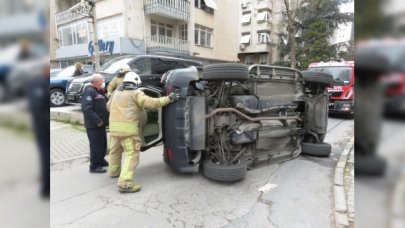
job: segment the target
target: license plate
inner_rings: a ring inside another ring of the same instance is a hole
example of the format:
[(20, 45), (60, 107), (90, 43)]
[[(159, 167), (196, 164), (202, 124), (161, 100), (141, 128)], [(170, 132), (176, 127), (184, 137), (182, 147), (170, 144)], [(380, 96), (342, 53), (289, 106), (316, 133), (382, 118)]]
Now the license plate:
[(74, 100), (74, 95), (67, 95), (67, 99), (70, 100)]

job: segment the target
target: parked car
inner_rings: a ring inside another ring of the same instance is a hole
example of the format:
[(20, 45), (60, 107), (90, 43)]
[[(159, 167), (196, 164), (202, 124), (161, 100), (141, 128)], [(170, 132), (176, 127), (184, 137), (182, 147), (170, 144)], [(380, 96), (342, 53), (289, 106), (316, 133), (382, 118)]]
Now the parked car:
[(28, 54), (23, 57), (20, 56), (22, 48), (17, 44), (12, 45), (0, 50), (0, 101), (3, 101), (12, 98), (23, 96), (29, 84), (34, 78), (43, 74), (44, 67), (49, 61), (47, 53), (48, 51), (46, 45), (38, 43), (32, 43), (28, 50)]
[(329, 103), (329, 112), (334, 113), (347, 114), (353, 117), (354, 113), (354, 101), (353, 103), (354, 95), (355, 74), (354, 71), (354, 61), (344, 61), (340, 62), (334, 61), (328, 62), (321, 62), (311, 63), (309, 66), (308, 71), (317, 72), (324, 72), (332, 75), (334, 81), (333, 86), (329, 87), (328, 90), (330, 96)]
[(327, 87), (333, 85), (333, 76), (324, 73), (302, 72), (295, 69), (262, 65), (252, 65), (248, 69), (247, 65), (232, 63), (206, 65), (201, 72), (194, 66), (181, 69), (170, 70), (162, 76), (161, 80), (155, 79), (143, 82), (141, 89), (148, 95), (154, 97), (159, 97), (167, 95), (174, 91), (180, 91), (180, 100), (161, 109), (147, 112), (147, 123), (144, 129), (144, 143), (140, 150), (145, 150), (162, 141), (164, 146), (163, 158), (166, 164), (178, 173), (196, 173), (202, 168), (203, 175), (210, 179), (221, 181), (236, 181), (242, 179), (246, 174), (247, 170), (264, 163), (284, 161), (295, 157), (302, 153), (308, 155), (329, 156), (331, 149), (331, 145), (323, 142), (327, 131), (328, 109), (328, 98)]
[[(74, 66), (69, 66), (65, 68), (61, 71), (55, 76), (50, 78), (50, 103), (52, 107), (58, 107), (64, 105), (66, 101), (66, 87), (68, 83), (68, 81), (74, 78), (73, 75), (75, 70), (75, 66), (73, 65)], [(85, 74), (93, 72), (93, 66), (89, 65), (83, 65), (83, 70)]]
[[(153, 55), (124, 55), (111, 60), (102, 65), (99, 73), (105, 77), (105, 83), (107, 87), (109, 83), (117, 74), (120, 68), (125, 64), (127, 64), (140, 75), (142, 82), (150, 86), (158, 87), (161, 85), (160, 80), (162, 75), (167, 71), (178, 68), (184, 68), (190, 66), (195, 66), (202, 69), (202, 63), (194, 61), (172, 57)], [(67, 88), (67, 103), (74, 104), (80, 103), (81, 94), (84, 90), (84, 88), (90, 85), (90, 74), (85, 74), (85, 75), (77, 77), (69, 81)]]
[(50, 77), (52, 78), (59, 74), (63, 69), (61, 68), (51, 68), (50, 71)]

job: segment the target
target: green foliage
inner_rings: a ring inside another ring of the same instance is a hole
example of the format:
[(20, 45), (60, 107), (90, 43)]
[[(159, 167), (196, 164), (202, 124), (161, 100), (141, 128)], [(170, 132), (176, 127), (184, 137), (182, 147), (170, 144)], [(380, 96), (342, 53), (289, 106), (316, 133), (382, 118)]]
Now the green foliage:
[[(310, 0), (306, 6), (297, 9), (297, 21), (294, 22), (295, 30), (298, 34), (296, 37), (297, 46), (296, 55), (298, 63), (298, 67), (301, 69), (306, 69), (310, 62), (328, 61), (335, 58), (338, 55), (351, 55), (350, 51), (347, 53), (337, 53), (337, 47), (330, 44), (329, 41), (333, 34), (340, 24), (351, 22), (354, 20), (353, 14), (340, 12), (339, 6), (350, 1), (351, 0)], [(291, 48), (289, 44), (285, 44), (280, 38), (280, 55), (285, 56), (291, 52)], [(278, 37), (286, 37), (289, 35), (281, 32)]]

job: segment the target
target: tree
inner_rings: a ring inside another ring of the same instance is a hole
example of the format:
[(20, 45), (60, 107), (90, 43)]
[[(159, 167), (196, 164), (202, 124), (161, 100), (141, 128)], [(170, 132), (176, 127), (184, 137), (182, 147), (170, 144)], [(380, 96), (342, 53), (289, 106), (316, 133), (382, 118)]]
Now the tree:
[[(290, 53), (291, 67), (295, 68), (298, 65), (300, 69), (305, 69), (310, 62), (321, 61), (328, 61), (336, 52), (329, 43), (329, 40), (339, 25), (353, 20), (353, 15), (348, 13), (341, 13), (339, 6), (344, 3), (350, 2), (352, 0), (313, 0), (309, 1), (303, 0), (284, 0), (287, 15), (286, 17), (288, 44), (281, 44), (281, 54)], [(291, 1), (294, 1), (294, 7), (292, 7)], [(280, 38), (286, 34), (280, 33)]]
[(297, 51), (297, 43), (296, 38), (297, 30), (298, 14), (298, 10), (308, 4), (309, 0), (284, 0), (286, 19), (287, 27), (287, 31), (289, 44), (291, 63), (291, 68), (295, 68), (297, 63), (296, 59)]

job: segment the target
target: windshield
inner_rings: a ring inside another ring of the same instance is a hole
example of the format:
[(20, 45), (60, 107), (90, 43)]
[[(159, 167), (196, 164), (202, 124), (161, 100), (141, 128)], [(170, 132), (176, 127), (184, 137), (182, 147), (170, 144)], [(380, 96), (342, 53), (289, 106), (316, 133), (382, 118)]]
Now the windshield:
[(65, 68), (62, 71), (56, 75), (55, 77), (72, 77), (74, 73), (75, 69), (75, 66), (70, 66)]
[(117, 60), (119, 61), (113, 60), (108, 62), (104, 64), (102, 68), (101, 69), (103, 72), (111, 74), (115, 73), (121, 68), (123, 64), (127, 64), (134, 58), (123, 58), (125, 59)]
[(309, 71), (314, 71), (327, 73), (332, 75), (334, 80), (337, 85), (347, 85), (350, 83), (352, 72), (352, 68), (350, 67), (342, 67), (338, 66), (340, 67), (313, 67), (309, 68)]

